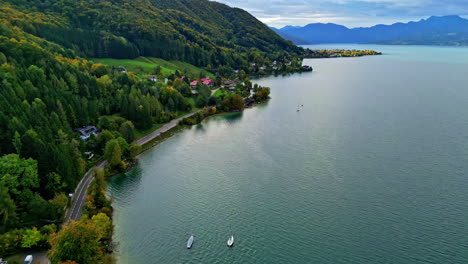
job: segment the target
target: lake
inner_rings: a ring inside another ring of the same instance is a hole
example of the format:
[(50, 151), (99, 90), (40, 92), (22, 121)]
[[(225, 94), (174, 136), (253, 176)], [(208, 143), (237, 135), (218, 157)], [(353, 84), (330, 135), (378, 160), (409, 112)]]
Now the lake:
[[(371, 57), (305, 60), (305, 64), (313, 66), (314, 72), (258, 79), (259, 84), (271, 87), (271, 100), (266, 104), (243, 112), (214, 117), (175, 136), (142, 155), (137, 167), (129, 172), (112, 178), (107, 189), (113, 198), (115, 231), (114, 238), (118, 244), (117, 263), (361, 263), (468, 263), (468, 48), (366, 45), (340, 45), (310, 46), (310, 47), (372, 49), (382, 51), (384, 55)], [(232, 232), (236, 238), (234, 248), (227, 248), (226, 242)], [(186, 241), (192, 233), (195, 237), (193, 248), (186, 250)]]

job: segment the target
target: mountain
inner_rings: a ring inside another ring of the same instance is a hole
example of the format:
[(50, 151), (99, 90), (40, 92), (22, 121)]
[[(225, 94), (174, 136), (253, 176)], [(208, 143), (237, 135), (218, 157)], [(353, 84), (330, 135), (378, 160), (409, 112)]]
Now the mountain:
[(468, 45), (468, 20), (457, 16), (433, 16), (427, 19), (423, 19), (417, 22), (401, 23), (397, 23), (390, 25), (377, 25), (372, 27), (350, 28), (341, 25), (316, 23), (307, 25), (303, 27), (295, 27), (287, 26), (279, 30), (283, 36), (291, 36), (289, 40), (293, 41), (298, 39), (302, 42), (309, 44), (320, 43), (370, 43), (393, 44), (415, 44), (438, 45)]
[(47, 1), (1, 0), (0, 17), (19, 27), (28, 33), (73, 50), (80, 57), (135, 58), (139, 56), (145, 56), (186, 61), (198, 66), (215, 65), (229, 65), (237, 67), (247, 64), (247, 58), (240, 53), (246, 54), (254, 48), (264, 53), (283, 52), (298, 52), (300, 49), (277, 35), (265, 25), (244, 10), (230, 7), (220, 3), (204, 0), (93, 0), (87, 1), (69, 0)]
[(274, 27), (270, 27), (270, 29), (274, 31), (276, 33), (281, 37), (284, 39), (286, 39), (292, 41), (294, 44), (299, 45), (308, 44), (305, 41), (299, 38), (297, 38), (286, 33), (285, 33), (279, 29)]

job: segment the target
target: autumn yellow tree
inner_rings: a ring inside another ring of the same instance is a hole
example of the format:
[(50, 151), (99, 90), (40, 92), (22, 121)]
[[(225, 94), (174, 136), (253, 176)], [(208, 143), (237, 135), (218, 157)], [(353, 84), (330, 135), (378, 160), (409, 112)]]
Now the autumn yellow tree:
[(49, 240), (52, 248), (48, 252), (48, 256), (52, 263), (52, 264), (56, 264), (69, 261), (85, 264), (90, 263), (102, 263), (101, 261), (104, 257), (106, 246), (101, 241), (109, 236), (111, 228), (111, 219), (106, 215), (101, 213), (90, 219), (84, 219), (77, 222), (73, 221), (69, 224), (64, 226), (58, 233), (53, 234)]

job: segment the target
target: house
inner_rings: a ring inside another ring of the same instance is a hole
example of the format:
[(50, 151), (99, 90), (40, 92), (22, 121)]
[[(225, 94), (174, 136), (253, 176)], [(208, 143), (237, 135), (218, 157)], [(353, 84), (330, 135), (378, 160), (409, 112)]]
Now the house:
[(191, 82), (190, 85), (192, 88), (196, 88), (198, 84), (198, 82), (199, 81), (195, 80)]
[(228, 91), (231, 92), (235, 92), (235, 88), (236, 90), (235, 86), (230, 86), (232, 87), (228, 87)]
[(114, 70), (122, 73), (126, 73), (127, 71), (127, 69), (122, 66), (117, 66), (119, 67), (113, 68)]
[(203, 85), (206, 85), (210, 87), (213, 87), (215, 83), (214, 82), (213, 80), (206, 78), (202, 78), (201, 81)]
[(0, 264), (8, 264), (8, 261), (3, 261), (0, 257)]
[(151, 75), (149, 76), (143, 77), (143, 79), (152, 80), (150, 81), (157, 82), (158, 81), (157, 76), (153, 75)]
[(237, 84), (237, 82), (232, 80), (227, 80), (224, 82), (224, 86), (227, 87), (232, 86), (236, 86)]
[(186, 78), (186, 76), (183, 76), (179, 79), (182, 81), (184, 81)]
[(214, 86), (214, 81), (212, 80), (206, 80), (202, 82), (202, 84), (212, 87)]
[(277, 66), (273, 66), (272, 68), (273, 70), (277, 70), (279, 68)]
[(94, 126), (86, 126), (82, 128), (78, 128), (74, 130), (79, 133), (80, 133), (80, 138), (83, 140), (88, 140), (92, 134), (93, 135), (96, 137), (99, 135), (99, 130)]
[(264, 65), (265, 66), (261, 66), (259, 69), (259, 70), (263, 70), (263, 71), (267, 69), (268, 68)]

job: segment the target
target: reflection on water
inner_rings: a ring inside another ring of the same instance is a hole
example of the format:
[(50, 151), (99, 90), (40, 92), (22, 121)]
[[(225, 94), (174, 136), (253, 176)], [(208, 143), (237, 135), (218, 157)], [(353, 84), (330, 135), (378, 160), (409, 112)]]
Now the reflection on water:
[(224, 120), (231, 124), (235, 123), (241, 120), (243, 115), (243, 112), (238, 112), (236, 113), (230, 113), (222, 116)]
[(263, 109), (267, 107), (270, 101), (266, 101), (266, 102), (256, 105), (255, 107), (259, 109)]
[(238, 112), (234, 113), (229, 113), (216, 116), (213, 117), (206, 120), (201, 123), (196, 125), (189, 129), (193, 130), (197, 133), (203, 134), (206, 133), (207, 129), (207, 123), (205, 123), (209, 120), (211, 122), (215, 121), (218, 122), (224, 122), (230, 124), (230, 125), (235, 123), (241, 120), (243, 115), (243, 112)]
[(198, 124), (194, 126), (194, 130), (198, 133), (205, 133), (206, 131), (205, 127), (204, 127), (203, 123), (199, 123), (201, 124)]
[(134, 192), (137, 192), (140, 188), (142, 177), (142, 171), (140, 166), (137, 163), (136, 166), (126, 173), (120, 174), (112, 177), (109, 182), (109, 193), (115, 194), (119, 192), (119, 195), (112, 195), (112, 199), (115, 200), (117, 199), (119, 203), (126, 204), (131, 204), (131, 198)]

